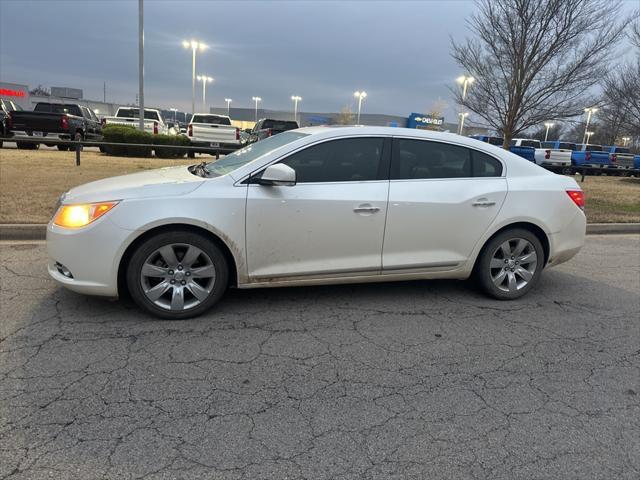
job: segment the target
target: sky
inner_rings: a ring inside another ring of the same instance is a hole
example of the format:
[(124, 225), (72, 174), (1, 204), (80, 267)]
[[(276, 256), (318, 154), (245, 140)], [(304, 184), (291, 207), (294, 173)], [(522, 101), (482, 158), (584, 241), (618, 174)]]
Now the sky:
[[(182, 40), (197, 39), (210, 46), (197, 56), (197, 73), (214, 77), (216, 81), (207, 88), (207, 105), (223, 107), (225, 97), (232, 98), (234, 107), (252, 107), (251, 96), (263, 98), (261, 107), (268, 109), (292, 109), (291, 95), (302, 96), (301, 111), (335, 112), (347, 105), (356, 108), (353, 92), (364, 89), (368, 94), (363, 107), (363, 112), (407, 115), (412, 112), (426, 113), (440, 98), (447, 104), (445, 115), (448, 121), (455, 121), (454, 106), (448, 89), (462, 72), (449, 55), (450, 38), (460, 39), (469, 34), (465, 21), (475, 9), (472, 0), (370, 1), (274, 1), (227, 1), (145, 0), (145, 104), (151, 107), (191, 109), (191, 53), (182, 47)], [(105, 81), (108, 101), (130, 103), (135, 101), (138, 85), (138, 59), (137, 54), (138, 2), (134, 0), (0, 0), (0, 81), (36, 85), (82, 88), (87, 99), (102, 99)], [(201, 88), (197, 88), (196, 105), (201, 102)]]

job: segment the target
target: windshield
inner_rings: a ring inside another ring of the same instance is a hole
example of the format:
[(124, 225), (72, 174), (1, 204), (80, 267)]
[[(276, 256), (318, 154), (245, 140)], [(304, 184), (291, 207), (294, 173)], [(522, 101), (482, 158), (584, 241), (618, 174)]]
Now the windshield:
[(192, 119), (192, 123), (202, 123), (218, 125), (231, 125), (230, 119), (228, 117), (224, 117), (215, 115), (194, 115)]
[(285, 145), (308, 135), (308, 134), (299, 132), (289, 131), (268, 138), (252, 144), (246, 147), (236, 151), (215, 162), (212, 162), (206, 165), (206, 170), (210, 175), (217, 176), (225, 175), (274, 150)]
[(34, 109), (35, 112), (42, 112), (64, 114), (69, 114), (77, 116), (82, 116), (82, 113), (78, 105), (58, 104), (38, 103)]

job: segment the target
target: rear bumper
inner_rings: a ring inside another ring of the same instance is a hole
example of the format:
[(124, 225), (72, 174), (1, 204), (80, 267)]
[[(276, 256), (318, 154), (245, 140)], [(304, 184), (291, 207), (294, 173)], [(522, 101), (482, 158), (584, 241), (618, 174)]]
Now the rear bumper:
[(71, 136), (70, 133), (55, 133), (43, 132), (43, 136), (35, 136), (24, 131), (17, 130), (9, 132), (9, 136), (13, 138), (15, 141), (26, 140), (41, 140), (44, 142), (47, 140), (71, 140)]
[(567, 224), (564, 228), (557, 232), (549, 235), (550, 250), (550, 254), (548, 262), (548, 266), (554, 266), (566, 262), (576, 255), (584, 245), (586, 236), (586, 217), (582, 211), (578, 211), (570, 223)]

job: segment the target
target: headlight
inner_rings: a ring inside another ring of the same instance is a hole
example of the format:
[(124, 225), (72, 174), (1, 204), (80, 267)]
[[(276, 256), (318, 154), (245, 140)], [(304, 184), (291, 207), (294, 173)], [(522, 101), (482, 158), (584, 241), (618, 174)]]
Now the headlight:
[(54, 218), (54, 224), (66, 228), (78, 228), (86, 226), (112, 209), (118, 202), (107, 202), (87, 204), (71, 205), (62, 205), (58, 210)]

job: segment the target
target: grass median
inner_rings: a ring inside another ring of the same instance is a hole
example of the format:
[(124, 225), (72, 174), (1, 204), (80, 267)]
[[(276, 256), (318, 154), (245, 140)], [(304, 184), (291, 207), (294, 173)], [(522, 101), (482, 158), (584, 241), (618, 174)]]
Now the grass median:
[[(191, 159), (169, 160), (150, 158), (124, 158), (103, 155), (96, 151), (83, 151), (81, 158), (81, 167), (75, 167), (75, 153), (45, 149), (32, 151), (4, 148), (0, 150), (0, 223), (47, 223), (51, 217), (58, 197), (72, 187), (95, 180), (149, 169), (175, 165), (188, 165), (199, 161)], [(587, 207), (586, 211), (588, 223), (640, 222), (640, 179), (635, 178), (596, 176), (587, 176), (584, 182), (578, 182), (586, 194)], [(204, 155), (202, 159), (211, 160), (212, 156)]]

